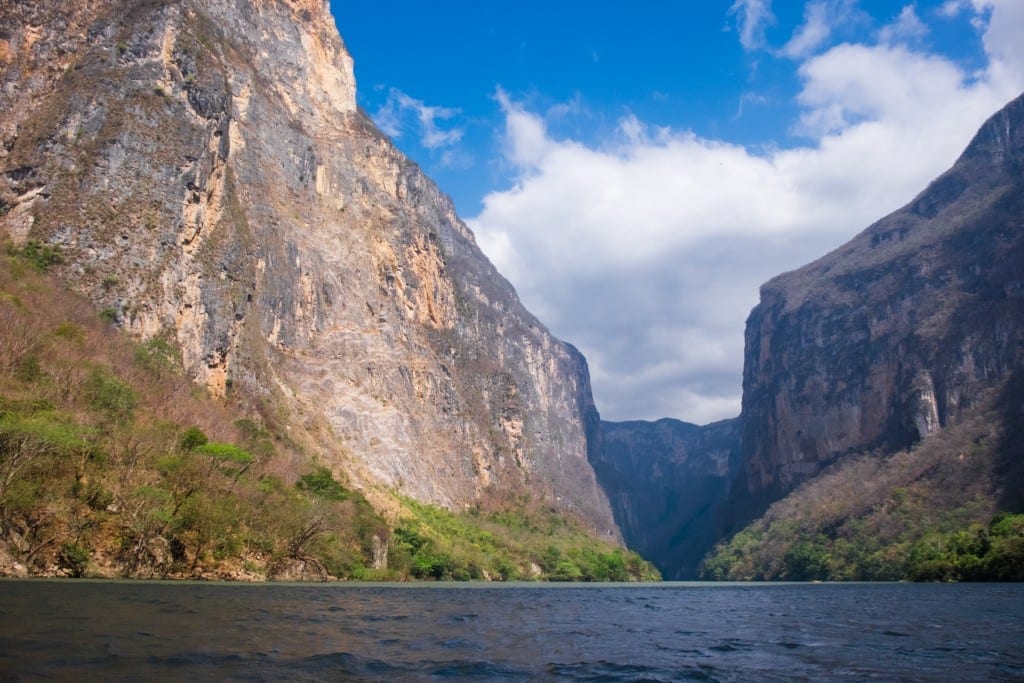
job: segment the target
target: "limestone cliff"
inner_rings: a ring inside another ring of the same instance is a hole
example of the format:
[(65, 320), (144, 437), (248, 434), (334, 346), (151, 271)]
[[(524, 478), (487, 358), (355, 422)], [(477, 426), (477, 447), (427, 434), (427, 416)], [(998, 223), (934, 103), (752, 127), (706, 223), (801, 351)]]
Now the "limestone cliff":
[(1001, 388), (1024, 361), (1024, 96), (1010, 103), (983, 126), (958, 162), (904, 208), (880, 220), (845, 245), (806, 267), (777, 277), (762, 287), (760, 302), (747, 321), (742, 411), (746, 490), (755, 497), (776, 498), (844, 454), (879, 449), (891, 453), (965, 418), (990, 390)]
[(733, 481), (742, 470), (740, 458), (740, 425), (737, 419), (725, 420), (701, 427), (671, 419), (654, 421), (601, 422), (601, 446), (591, 458), (601, 486), (608, 494), (617, 521), (627, 544), (655, 564), (666, 579), (696, 579), (701, 561), (723, 535), (728, 513), (724, 505), (730, 494)]
[(89, 0), (73, 4), (0, 0), (0, 232), (19, 244), (31, 239), (60, 246), (66, 259), (56, 272), (122, 328), (140, 339), (161, 335), (178, 342), (189, 374), (213, 393), (251, 404), (308, 451), (368, 490), (376, 486), (453, 508), (504, 502), (530, 495), (580, 519), (604, 536), (619, 537), (610, 510), (587, 461), (587, 431), (595, 420), (585, 361), (574, 349), (556, 339), (521, 305), (513, 290), (486, 259), (444, 195), (357, 110), (352, 65), (325, 3), (315, 0)]

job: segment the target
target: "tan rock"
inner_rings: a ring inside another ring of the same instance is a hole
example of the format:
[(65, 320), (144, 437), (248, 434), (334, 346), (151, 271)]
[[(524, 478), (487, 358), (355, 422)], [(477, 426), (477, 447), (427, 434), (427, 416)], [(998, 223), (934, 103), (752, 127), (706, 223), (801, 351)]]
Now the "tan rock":
[[(449, 200), (356, 109), (353, 67), (325, 3), (315, 0), (191, 0), (169, 5), (131, 0), (96, 0), (88, 4), (8, 3), (0, 11), (4, 25), (40, 26), (30, 51), (24, 35), (10, 43), (22, 73), (47, 73), (47, 77), (15, 80), (0, 92), (0, 128), (10, 149), (4, 167), (28, 169), (20, 180), (0, 174), (0, 199), (17, 208), (0, 219), (0, 233), (60, 244), (69, 261), (55, 272), (102, 308), (112, 308), (124, 330), (142, 339), (165, 333), (178, 341), (188, 374), (216, 396), (236, 396), (261, 407), (310, 453), (374, 496), (385, 489), (456, 509), (531, 495), (577, 517), (605, 536), (619, 538), (612, 515), (587, 459), (587, 424), (597, 424), (584, 359), (553, 336), (522, 306), (513, 290), (482, 254)], [(61, 71), (48, 63), (63, 40)], [(44, 187), (28, 207), (25, 193)]]

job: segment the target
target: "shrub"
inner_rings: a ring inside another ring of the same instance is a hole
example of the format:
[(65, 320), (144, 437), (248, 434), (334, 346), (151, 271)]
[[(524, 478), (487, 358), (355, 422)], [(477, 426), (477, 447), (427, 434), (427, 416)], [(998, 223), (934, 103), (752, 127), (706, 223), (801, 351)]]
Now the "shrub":
[(795, 581), (822, 580), (828, 577), (828, 551), (823, 543), (811, 541), (800, 541), (789, 548), (783, 557), (782, 579)]
[(11, 255), (17, 256), (27, 261), (41, 272), (45, 272), (53, 265), (59, 265), (65, 261), (59, 245), (48, 245), (35, 240), (30, 240), (20, 249), (10, 246), (8, 250)]
[(208, 456), (223, 475), (230, 477), (236, 481), (247, 471), (254, 461), (253, 456), (246, 450), (232, 444), (213, 442), (208, 442), (195, 448), (194, 453)]
[(578, 581), (583, 578), (583, 574), (581, 570), (575, 563), (568, 559), (561, 559), (555, 564), (554, 568), (550, 572), (550, 579), (556, 581)]
[(44, 377), (39, 356), (33, 353), (31, 353), (22, 357), (17, 364), (15, 371), (15, 377), (19, 380), (26, 383), (35, 383)]
[(87, 379), (84, 387), (91, 406), (95, 409), (108, 413), (111, 417), (122, 418), (128, 418), (136, 406), (138, 401), (137, 395), (131, 387), (104, 369), (96, 369)]
[(184, 431), (179, 442), (179, 448), (184, 451), (192, 451), (201, 446), (207, 444), (209, 440), (203, 431), (197, 427), (193, 426)]
[(339, 482), (334, 479), (330, 470), (320, 465), (311, 473), (301, 476), (296, 484), (299, 489), (324, 500), (339, 501), (346, 501), (349, 497), (349, 492)]
[(247, 464), (253, 461), (252, 455), (245, 450), (232, 444), (216, 442), (207, 442), (195, 448), (196, 453), (207, 455), (220, 462), (224, 463)]
[(433, 553), (422, 550), (413, 558), (411, 573), (415, 578), (441, 580), (452, 577), (454, 566), (452, 558), (447, 553)]
[[(158, 379), (180, 373), (181, 368), (180, 356), (177, 348), (169, 341), (161, 337), (155, 337), (136, 347), (134, 354), (135, 364)], [(117, 317), (115, 311), (113, 317), (106, 322), (115, 323)]]
[(63, 322), (54, 329), (53, 333), (55, 337), (76, 343), (80, 343), (84, 340), (85, 334), (83, 329), (79, 326), (70, 322)]
[(67, 571), (72, 577), (79, 578), (84, 576), (86, 572), (90, 558), (90, 553), (88, 549), (76, 543), (66, 542), (62, 544), (60, 553), (58, 559), (60, 566)]

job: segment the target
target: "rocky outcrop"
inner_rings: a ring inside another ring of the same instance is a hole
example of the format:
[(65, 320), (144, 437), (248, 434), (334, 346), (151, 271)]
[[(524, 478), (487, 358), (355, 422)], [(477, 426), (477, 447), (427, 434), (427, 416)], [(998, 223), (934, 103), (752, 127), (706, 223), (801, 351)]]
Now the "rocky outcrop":
[(521, 305), (512, 288), (484, 257), (447, 198), (356, 109), (352, 63), (321, 0), (92, 0), (80, 3), (44, 3), (0, 1), (0, 134), (0, 231), (18, 243), (31, 239), (60, 246), (66, 260), (55, 271), (125, 330), (139, 338), (166, 337), (180, 346), (188, 373), (213, 393), (251, 404), (310, 454), (370, 491), (377, 487), (457, 509), (477, 504), (497, 505), (531, 496), (579, 518), (602, 535), (618, 538), (611, 511), (587, 461), (587, 431), (596, 420), (585, 361), (574, 349), (556, 339)]
[(880, 220), (845, 245), (812, 264), (775, 278), (761, 288), (761, 301), (747, 321), (742, 413), (746, 493), (768, 500), (786, 492), (844, 454), (879, 449), (891, 453), (964, 418), (989, 391), (1001, 387), (1024, 362), (1024, 96), (988, 120), (956, 164), (904, 208)]
[(601, 422), (601, 447), (590, 457), (599, 481), (609, 497), (617, 521), (627, 544), (655, 564), (666, 579), (696, 579), (701, 561), (723, 535), (730, 511), (723, 506), (730, 496), (732, 483), (742, 469), (740, 457), (740, 422), (736, 419), (700, 426), (669, 419), (653, 422)]

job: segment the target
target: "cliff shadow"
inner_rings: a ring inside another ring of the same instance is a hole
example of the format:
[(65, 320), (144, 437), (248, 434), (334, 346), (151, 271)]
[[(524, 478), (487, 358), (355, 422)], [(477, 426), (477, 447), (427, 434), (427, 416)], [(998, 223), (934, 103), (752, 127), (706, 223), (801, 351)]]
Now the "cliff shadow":
[(998, 502), (1000, 509), (1016, 512), (1024, 512), (1024, 368), (1018, 367), (1010, 376), (1000, 394), (997, 404), (997, 411), (1004, 427), (996, 452), (995, 473), (998, 481), (1003, 483)]

